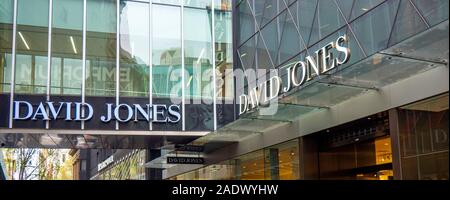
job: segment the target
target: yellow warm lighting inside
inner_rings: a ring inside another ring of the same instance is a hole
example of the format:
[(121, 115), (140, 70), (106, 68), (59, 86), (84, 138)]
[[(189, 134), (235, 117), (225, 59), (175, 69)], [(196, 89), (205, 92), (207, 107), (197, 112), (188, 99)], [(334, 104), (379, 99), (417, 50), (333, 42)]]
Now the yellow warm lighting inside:
[(390, 137), (385, 137), (375, 140), (376, 162), (377, 165), (381, 164), (392, 163), (392, 152), (391, 141)]

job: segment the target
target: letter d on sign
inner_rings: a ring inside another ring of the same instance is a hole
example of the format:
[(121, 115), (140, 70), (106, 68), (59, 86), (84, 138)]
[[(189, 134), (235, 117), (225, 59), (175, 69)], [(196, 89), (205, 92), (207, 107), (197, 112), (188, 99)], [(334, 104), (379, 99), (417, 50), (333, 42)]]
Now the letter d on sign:
[[(77, 103), (79, 102), (75, 103), (76, 109), (76, 121), (87, 121), (91, 119), (93, 115), (93, 108), (90, 104), (86, 103)], [(87, 107), (87, 117), (85, 113), (83, 117), (82, 115), (81, 117), (82, 113), (81, 109), (85, 109), (83, 108)]]
[(247, 109), (248, 104), (248, 100), (247, 95), (243, 94), (244, 95), (239, 96), (239, 115), (241, 115), (245, 113)]
[[(15, 101), (14, 104), (14, 120), (25, 120), (31, 117), (33, 110), (33, 108), (31, 104), (25, 101)], [(20, 104), (25, 104), (27, 107), (27, 113), (25, 117), (20, 117)]]

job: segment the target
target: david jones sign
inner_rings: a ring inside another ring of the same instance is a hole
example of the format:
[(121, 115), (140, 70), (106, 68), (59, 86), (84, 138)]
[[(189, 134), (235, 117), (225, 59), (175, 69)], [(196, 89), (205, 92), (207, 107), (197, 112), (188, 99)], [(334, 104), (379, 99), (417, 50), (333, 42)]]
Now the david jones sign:
[[(32, 104), (26, 101), (14, 101), (13, 120), (44, 120), (48, 121), (52, 120), (63, 119), (67, 121), (87, 121), (93, 118), (94, 109), (89, 103), (71, 102), (61, 102), (57, 103), (51, 102), (40, 102), (35, 109)], [(137, 104), (127, 105), (129, 104), (120, 104), (116, 106), (110, 102), (105, 104), (106, 113), (99, 118), (102, 122), (107, 123), (114, 119), (123, 123), (131, 121), (137, 122), (144, 120), (150, 122), (150, 121), (158, 123), (176, 123), (181, 120), (180, 107), (179, 105), (172, 105), (168, 106), (163, 104), (154, 104), (152, 105), (148, 104), (144, 106)]]
[[(348, 62), (350, 58), (350, 49), (347, 47), (348, 43), (348, 38), (346, 34), (337, 38), (337, 40), (331, 42), (316, 51), (313, 56), (307, 56), (304, 61), (299, 61), (285, 69), (287, 73), (287, 81), (283, 84), (280, 76), (273, 76), (267, 81), (249, 90), (248, 94), (243, 94), (239, 96), (239, 115), (241, 115), (256, 108), (261, 105), (265, 104), (276, 98), (281, 94), (289, 92), (294, 88), (299, 87), (305, 83), (312, 80), (314, 77), (319, 76), (335, 68)], [(343, 55), (342, 59), (334, 56), (333, 52), (342, 53)]]

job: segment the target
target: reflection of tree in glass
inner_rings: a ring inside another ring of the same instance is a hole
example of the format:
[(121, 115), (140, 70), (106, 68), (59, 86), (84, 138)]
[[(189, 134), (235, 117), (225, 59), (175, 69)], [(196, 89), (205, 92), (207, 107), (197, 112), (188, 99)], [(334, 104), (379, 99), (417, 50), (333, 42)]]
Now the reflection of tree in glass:
[(18, 148), (14, 149), (4, 149), (4, 160), (9, 178), (13, 180), (50, 180), (61, 179), (63, 180), (72, 179), (72, 161), (71, 157), (68, 157), (67, 150), (55, 149), (35, 149)]

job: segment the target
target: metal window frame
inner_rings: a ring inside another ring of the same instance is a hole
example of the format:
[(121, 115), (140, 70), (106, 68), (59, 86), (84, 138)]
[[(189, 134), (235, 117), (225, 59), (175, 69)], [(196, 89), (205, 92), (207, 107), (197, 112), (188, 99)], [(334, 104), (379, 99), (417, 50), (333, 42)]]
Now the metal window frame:
[[(117, 107), (120, 103), (120, 0), (115, 0), (116, 2), (116, 75), (115, 73), (116, 79), (116, 88), (115, 86), (116, 92), (116, 98), (115, 96), (116, 105)], [(115, 125), (115, 129), (118, 130), (119, 130), (119, 122), (116, 118)]]
[[(153, 0), (149, 0), (149, 104), (152, 105), (153, 105), (153, 21), (152, 23), (153, 17)], [(152, 131), (153, 129), (153, 124), (152, 120), (150, 120), (149, 125), (149, 130)]]
[[(53, 0), (49, 0), (49, 4), (48, 21), (48, 48), (47, 57), (48, 55), (47, 62), (47, 72), (46, 91), (46, 100), (49, 101), (50, 101), (51, 85), (51, 78), (52, 50), (52, 23), (53, 17), (52, 19), (53, 11)], [(48, 129), (49, 129), (49, 125), (50, 123), (51, 122), (47, 121), (45, 123), (45, 128)], [(46, 108), (47, 112), (48, 114), (48, 108)]]
[(8, 126), (10, 129), (13, 128), (13, 109), (15, 82), (15, 67), (16, 59), (15, 61), (16, 51), (16, 44), (17, 24), (17, 6), (18, 8), (17, 1), (19, 0), (14, 0), (13, 11), (13, 24), (12, 53), (12, 57), (11, 61), (12, 63), (11, 67), (10, 96), (10, 107), (9, 124)]
[(214, 125), (213, 126), (215, 132), (217, 129), (217, 84), (216, 69), (217, 65), (216, 60), (216, 49), (215, 44), (216, 46), (215, 29), (215, 0), (211, 0), (211, 10), (212, 8), (211, 15), (212, 13), (211, 20), (211, 30), (212, 36), (211, 40), (212, 46), (212, 60), (213, 88), (213, 121)]
[[(86, 91), (85, 93), (86, 87), (86, 40), (87, 20), (87, 0), (83, 0), (83, 19), (82, 38), (82, 83), (81, 100), (83, 104), (86, 102)], [(81, 121), (81, 130), (85, 130), (84, 121)], [(84, 109), (82, 109), (82, 116), (84, 116)]]
[(185, 91), (185, 52), (184, 48), (185, 46), (184, 35), (184, 2), (185, 1), (181, 0), (181, 45), (181, 60), (182, 68), (181, 73), (182, 78), (181, 82), (182, 88), (182, 131), (185, 131), (186, 129), (185, 111), (186, 105), (185, 107), (186, 102)]

